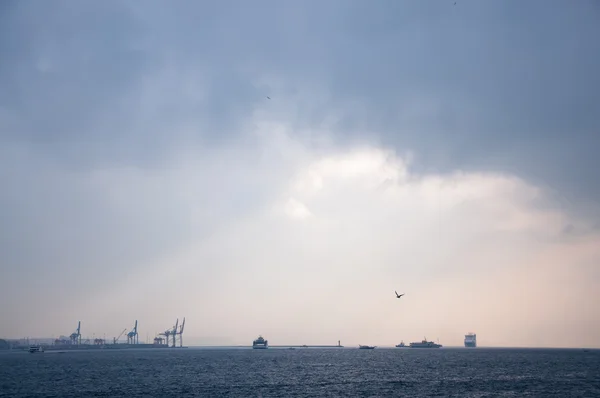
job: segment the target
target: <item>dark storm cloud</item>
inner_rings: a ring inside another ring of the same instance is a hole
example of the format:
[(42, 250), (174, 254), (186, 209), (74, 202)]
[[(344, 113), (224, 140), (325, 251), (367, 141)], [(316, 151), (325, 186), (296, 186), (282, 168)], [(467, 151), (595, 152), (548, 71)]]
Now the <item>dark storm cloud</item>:
[[(278, 75), (292, 87), (308, 82), (332, 92), (331, 105), (342, 109), (350, 99), (362, 103), (362, 112), (348, 111), (337, 125), (341, 142), (349, 135), (376, 131), (385, 144), (416, 150), (418, 169), (443, 171), (454, 168), (487, 168), (514, 172), (587, 195), (600, 195), (600, 187), (591, 181), (598, 162), (594, 149), (598, 142), (600, 99), (600, 42), (599, 6), (592, 1), (572, 3), (551, 1), (461, 2), (319, 2), (285, 3), (267, 1), (250, 3), (231, 1), (210, 4), (182, 1), (169, 5), (159, 2), (79, 2), (35, 3), (26, 1), (9, 3), (2, 17), (1, 105), (4, 113), (3, 139), (69, 143), (71, 158), (89, 161), (80, 151), (95, 153), (91, 159), (152, 162), (177, 136), (177, 127), (195, 125), (192, 136), (212, 143), (235, 133), (256, 104), (269, 93), (269, 87), (254, 87), (251, 80), (262, 75)], [(151, 121), (140, 120), (141, 86), (160, 78), (160, 73), (170, 66), (175, 77), (161, 89), (163, 97), (152, 102)], [(302, 123), (317, 124), (327, 116), (327, 108), (305, 110)], [(177, 81), (177, 74), (199, 77), (204, 83), (196, 88), (183, 78)], [(204, 92), (202, 99), (194, 98), (185, 88)]]

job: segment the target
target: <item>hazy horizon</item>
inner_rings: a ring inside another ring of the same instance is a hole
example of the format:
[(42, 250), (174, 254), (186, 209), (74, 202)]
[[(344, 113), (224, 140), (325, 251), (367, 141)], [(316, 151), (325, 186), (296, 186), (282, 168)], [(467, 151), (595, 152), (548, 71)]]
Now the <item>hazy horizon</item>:
[(427, 338), (448, 346), (460, 346), (466, 333), (477, 333), (479, 346), (532, 347), (600, 347), (600, 181), (597, 177), (600, 141), (600, 6), (598, 2), (519, 1), (357, 1), (247, 2), (71, 1), (38, 2), (5, 0), (0, 6), (0, 211), (0, 338), (70, 335), (81, 320), (83, 336), (113, 338), (139, 320), (140, 342), (186, 318), (184, 345), (247, 345), (261, 333), (272, 344), (390, 345)]

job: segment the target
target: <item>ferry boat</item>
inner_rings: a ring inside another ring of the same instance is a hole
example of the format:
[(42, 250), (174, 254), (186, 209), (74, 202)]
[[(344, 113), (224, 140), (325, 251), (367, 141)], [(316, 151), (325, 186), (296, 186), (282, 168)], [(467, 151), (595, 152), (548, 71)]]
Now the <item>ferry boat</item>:
[(40, 345), (34, 345), (30, 346), (28, 351), (31, 353), (42, 352), (44, 352), (43, 347)]
[(439, 348), (443, 346), (439, 344), (437, 344), (431, 341), (427, 341), (426, 337), (425, 339), (424, 339), (420, 342), (411, 342), (410, 344), (410, 348)]
[(374, 349), (375, 347), (376, 346), (360, 345), (359, 344), (359, 349)]
[(255, 349), (267, 349), (268, 347), (268, 341), (266, 340), (261, 336), (260, 336), (255, 340), (253, 342), (252, 348)]
[(469, 348), (473, 348), (477, 347), (476, 336), (476, 334), (474, 333), (469, 333), (465, 335), (464, 344), (465, 347)]

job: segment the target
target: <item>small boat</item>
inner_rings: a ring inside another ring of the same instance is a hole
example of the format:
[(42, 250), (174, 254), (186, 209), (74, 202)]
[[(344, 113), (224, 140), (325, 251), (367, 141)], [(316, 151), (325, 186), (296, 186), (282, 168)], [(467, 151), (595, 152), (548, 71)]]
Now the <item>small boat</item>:
[(42, 352), (44, 352), (43, 347), (40, 345), (34, 345), (30, 346), (28, 351), (31, 353)]
[(400, 343), (395, 346), (395, 347), (399, 348), (403, 348), (408, 347), (402, 340)]
[(359, 345), (359, 349), (374, 349), (377, 347), (373, 346), (363, 345)]

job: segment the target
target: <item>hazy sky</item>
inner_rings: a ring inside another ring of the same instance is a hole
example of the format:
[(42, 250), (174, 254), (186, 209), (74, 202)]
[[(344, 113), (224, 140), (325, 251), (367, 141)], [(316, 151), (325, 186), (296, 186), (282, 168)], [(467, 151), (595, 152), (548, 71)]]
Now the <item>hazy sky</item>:
[[(600, 4), (596, 1), (431, 1), (367, 0), (237, 1), (15, 1), (0, 2), (0, 303), (0, 337), (69, 335), (81, 319), (83, 336), (114, 336), (138, 319), (141, 341), (187, 317), (185, 344), (249, 344), (260, 333), (272, 344), (395, 344), (429, 338), (446, 345), (461, 345), (465, 332), (476, 331), (480, 345), (519, 346), (600, 346), (600, 156)], [(395, 300), (394, 289), (407, 295)]]

